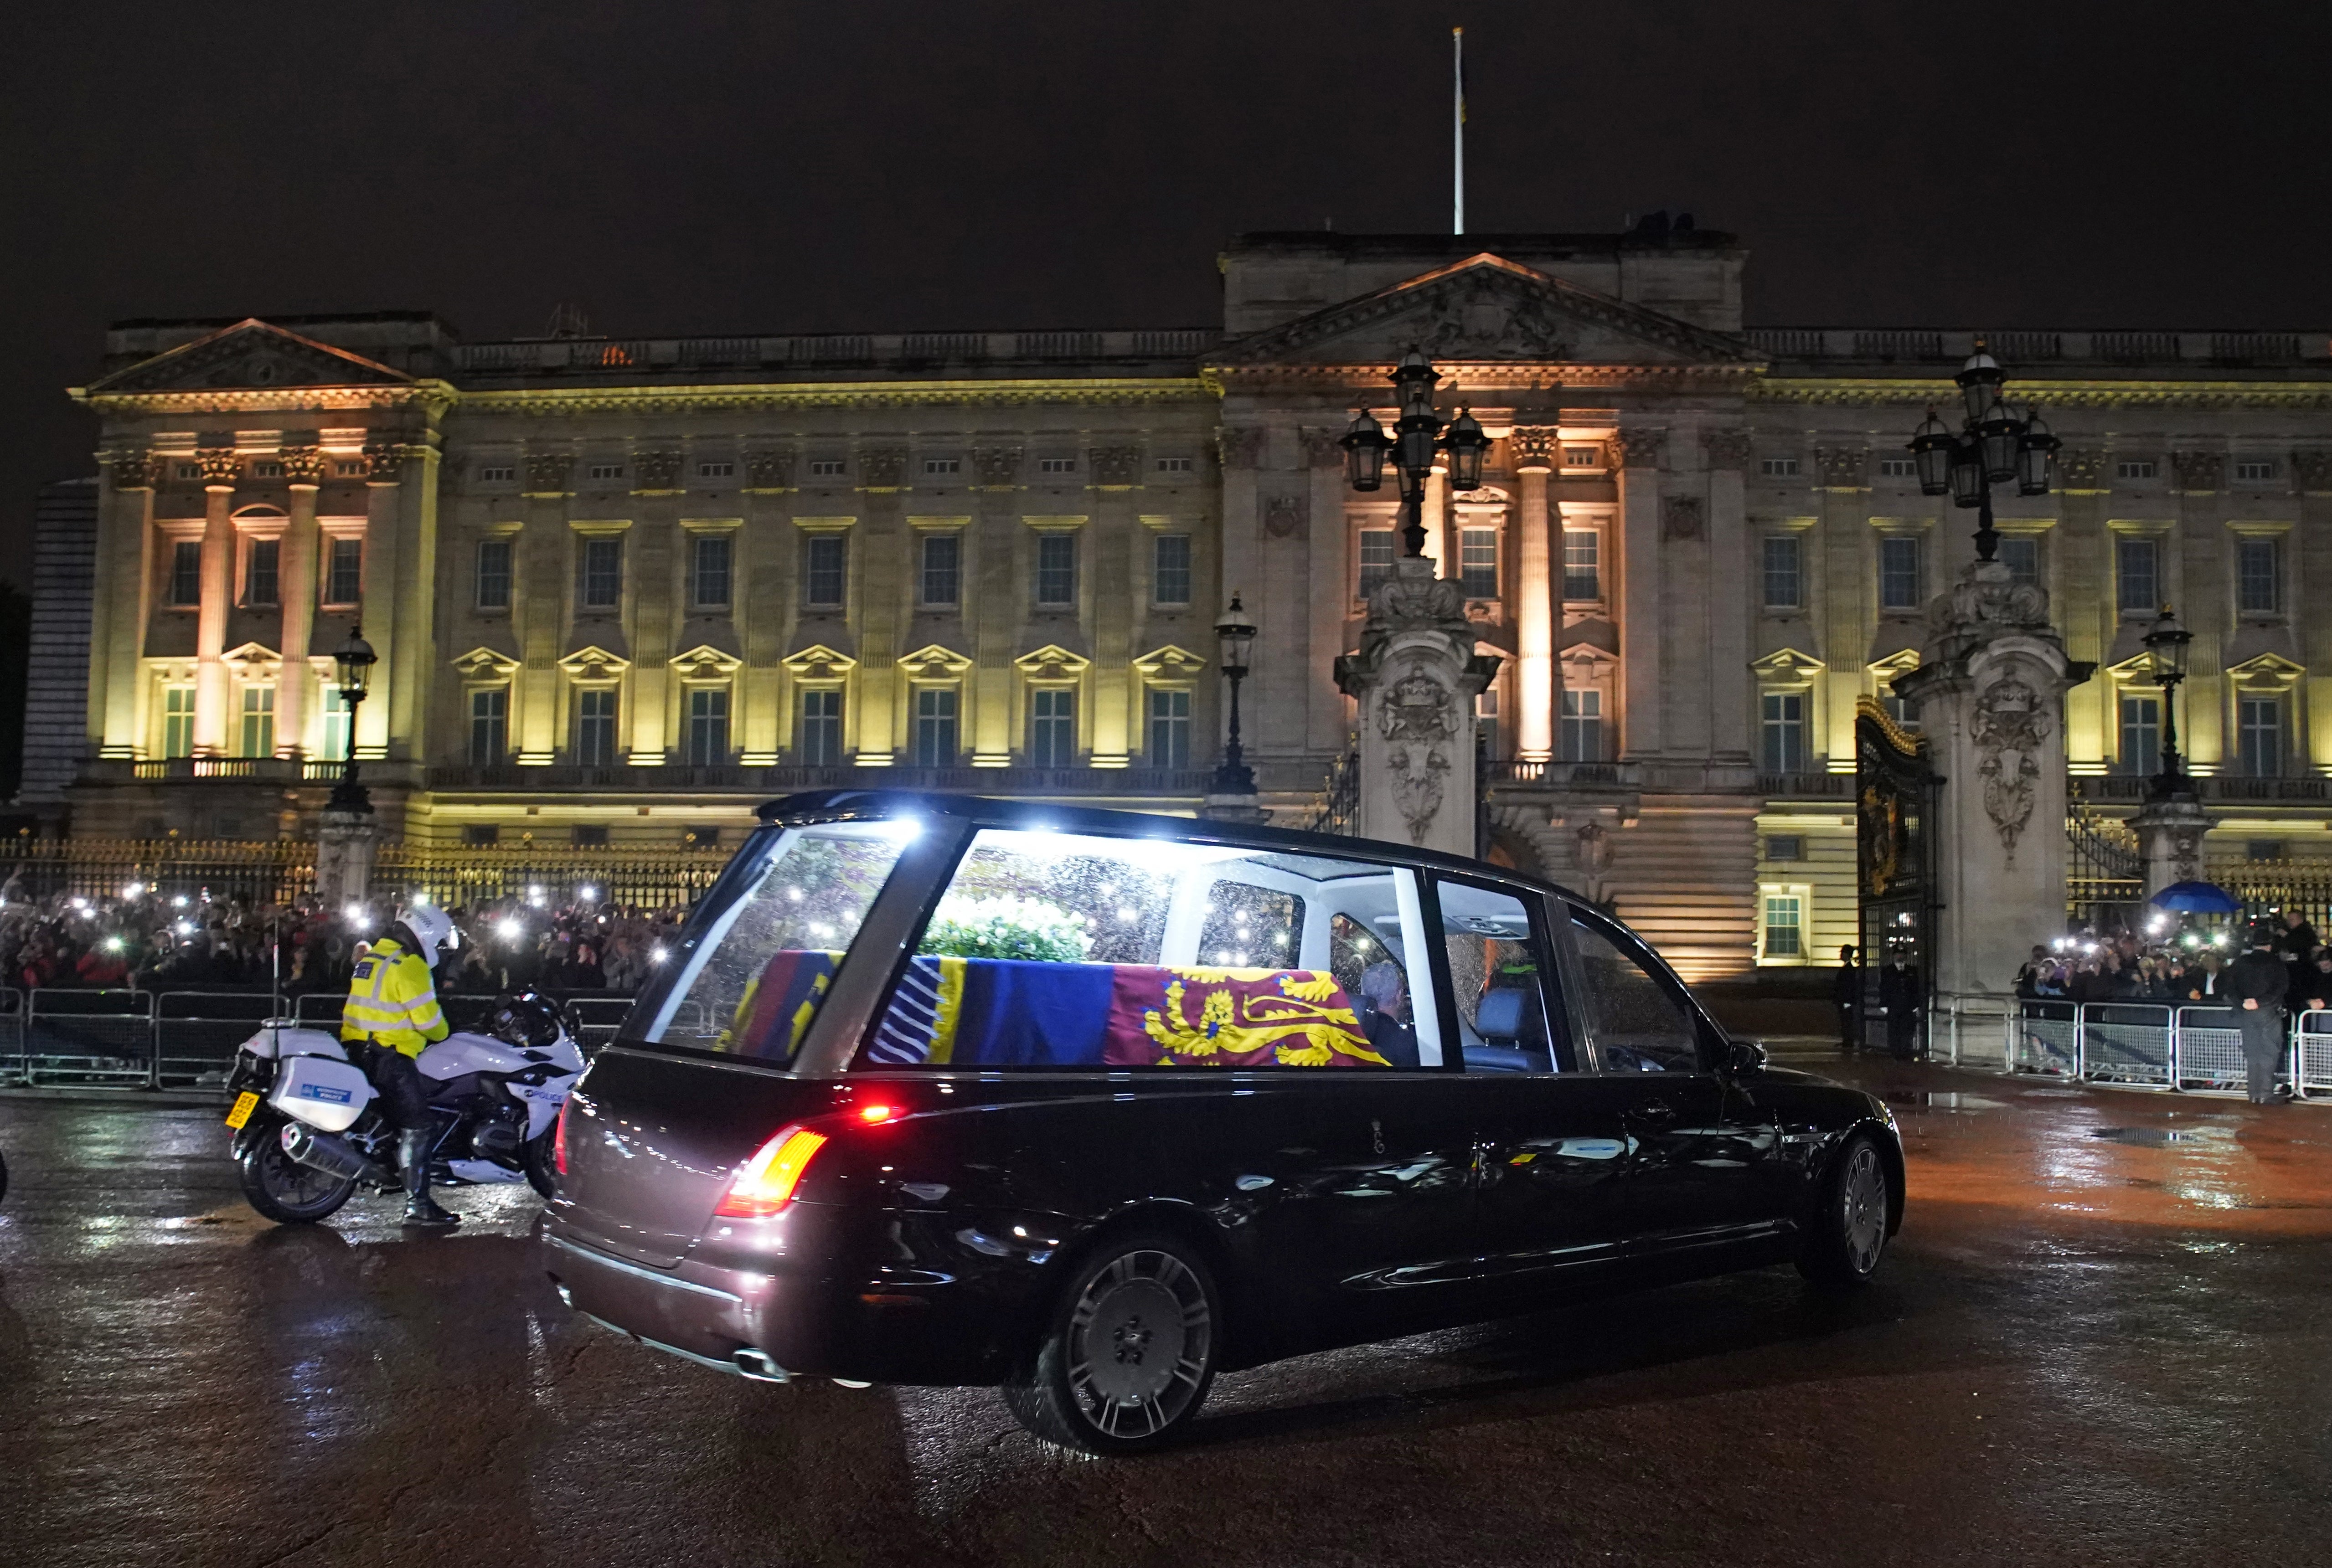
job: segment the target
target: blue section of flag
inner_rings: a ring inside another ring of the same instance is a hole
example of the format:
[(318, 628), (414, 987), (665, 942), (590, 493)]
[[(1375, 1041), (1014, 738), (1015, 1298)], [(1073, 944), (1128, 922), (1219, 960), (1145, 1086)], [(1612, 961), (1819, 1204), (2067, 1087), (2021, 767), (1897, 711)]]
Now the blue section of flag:
[(1114, 970), (1109, 965), (975, 959), (967, 965), (961, 1016), (952, 1060), (961, 1065), (1099, 1065), (1113, 998)]
[(919, 955), (912, 958), (865, 1056), (870, 1063), (887, 1065), (917, 1065), (928, 1060), (936, 1032), (939, 1009), (940, 960), (933, 956)]

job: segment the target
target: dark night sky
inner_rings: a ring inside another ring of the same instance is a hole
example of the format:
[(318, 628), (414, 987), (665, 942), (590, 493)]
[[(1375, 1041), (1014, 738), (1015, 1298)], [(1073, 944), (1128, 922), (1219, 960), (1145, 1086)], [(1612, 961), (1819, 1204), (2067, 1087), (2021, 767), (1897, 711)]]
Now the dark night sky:
[(1469, 30), (1471, 229), (1609, 231), (1630, 211), (1684, 208), (1748, 243), (1753, 323), (2332, 328), (2332, 111), (2325, 99), (2332, 10), (2317, 0), (2274, 5), (1624, 0), (1562, 4), (1088, 0), (1084, 4), (493, 4), (33, 5), (14, 14), (0, 109), (8, 353), (0, 451), (0, 575), (22, 575), (33, 487), (89, 469), (94, 427), (61, 390), (93, 375), (106, 323), (114, 318), (430, 308), (474, 338), (541, 331), (559, 299), (582, 300), (597, 331), (629, 334), (1207, 325), (1219, 318), (1213, 256), (1227, 235), (1250, 229), (1445, 230), (1448, 223), (1448, 26)]

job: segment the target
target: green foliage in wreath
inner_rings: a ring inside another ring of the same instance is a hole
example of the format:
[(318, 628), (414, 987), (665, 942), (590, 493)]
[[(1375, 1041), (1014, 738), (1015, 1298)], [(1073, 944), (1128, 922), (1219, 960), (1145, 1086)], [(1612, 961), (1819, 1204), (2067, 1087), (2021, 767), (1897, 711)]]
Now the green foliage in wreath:
[(1058, 962), (1082, 962), (1094, 943), (1085, 917), (1041, 901), (1007, 897), (989, 898), (950, 898), (941, 902), (919, 951), (935, 955)]

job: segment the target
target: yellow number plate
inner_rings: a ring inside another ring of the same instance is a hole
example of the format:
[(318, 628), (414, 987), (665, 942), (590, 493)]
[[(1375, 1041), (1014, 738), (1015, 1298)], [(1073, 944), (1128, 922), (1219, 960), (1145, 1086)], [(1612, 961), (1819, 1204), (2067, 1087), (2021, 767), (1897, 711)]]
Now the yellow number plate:
[(240, 1094), (225, 1119), (225, 1125), (232, 1129), (241, 1129), (247, 1122), (258, 1105), (261, 1098), (256, 1092), (245, 1091)]

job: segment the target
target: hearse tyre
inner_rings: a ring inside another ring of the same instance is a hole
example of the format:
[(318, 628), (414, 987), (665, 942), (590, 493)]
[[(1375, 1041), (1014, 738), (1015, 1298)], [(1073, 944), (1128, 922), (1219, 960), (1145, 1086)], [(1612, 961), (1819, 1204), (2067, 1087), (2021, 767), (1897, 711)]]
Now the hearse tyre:
[(1197, 1249), (1169, 1231), (1136, 1231), (1105, 1238), (1077, 1260), (1044, 1324), (1031, 1364), (1003, 1390), (1008, 1407), (1032, 1433), (1064, 1447), (1097, 1455), (1128, 1455), (1167, 1446), (1183, 1437), (1211, 1388), (1223, 1341), (1222, 1301), (1211, 1271)]
[(1805, 1245), (1796, 1263), (1801, 1272), (1817, 1289), (1832, 1294), (1851, 1293), (1867, 1284), (1878, 1268), (1889, 1236), (1892, 1197), (1887, 1164), (1875, 1138), (1867, 1131), (1857, 1131), (1846, 1139), (1830, 1163), (1807, 1227)]

